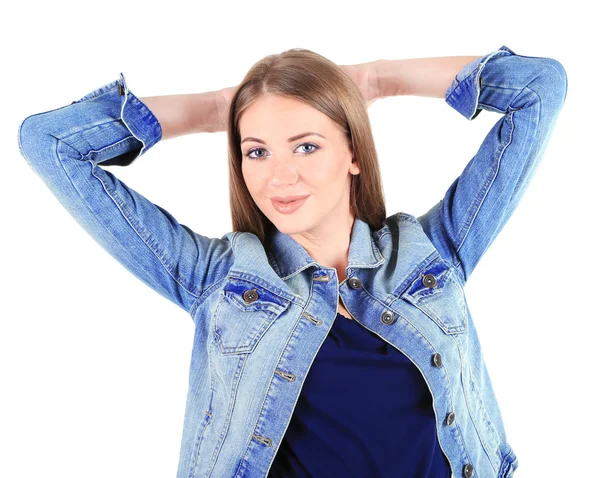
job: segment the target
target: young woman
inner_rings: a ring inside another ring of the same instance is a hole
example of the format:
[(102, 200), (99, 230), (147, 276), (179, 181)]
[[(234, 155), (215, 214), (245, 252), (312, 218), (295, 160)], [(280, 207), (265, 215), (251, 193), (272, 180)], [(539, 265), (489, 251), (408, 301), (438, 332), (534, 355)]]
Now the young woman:
[[(475, 266), (511, 216), (533, 176), (566, 97), (567, 80), (564, 68), (555, 59), (522, 56), (505, 46), (484, 56), (388, 60), (341, 67), (313, 52), (297, 48), (259, 60), (236, 87), (195, 95), (136, 98), (123, 76), (58, 109), (28, 116), (18, 129), (21, 154), (71, 214), (103, 248), (142, 281), (186, 311), (195, 323), (195, 337), (177, 478), (293, 476), (420, 477), (511, 477), (519, 463), (508, 441), (463, 288)], [(398, 94), (439, 97), (470, 121), (484, 109), (502, 114), (460, 176), (426, 214), (418, 217), (402, 212), (387, 216), (367, 106), (377, 99)], [(232, 231), (217, 239), (192, 231), (101, 166), (130, 164), (160, 141), (188, 133), (224, 131), (228, 134)]]

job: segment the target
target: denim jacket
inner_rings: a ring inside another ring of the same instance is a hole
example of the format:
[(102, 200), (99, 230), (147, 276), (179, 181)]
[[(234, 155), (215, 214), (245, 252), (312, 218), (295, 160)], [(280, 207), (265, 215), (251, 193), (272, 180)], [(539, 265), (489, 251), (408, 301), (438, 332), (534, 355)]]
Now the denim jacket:
[(338, 284), (337, 270), (319, 265), (293, 238), (276, 230), (264, 246), (253, 233), (234, 231), (217, 238), (207, 237), (178, 222), (170, 213), (132, 189), (101, 165), (129, 165), (162, 139), (161, 125), (146, 105), (131, 92), (122, 73), (118, 79), (63, 107), (25, 117), (19, 128), (20, 153), (67, 210), (104, 249), (146, 284), (190, 314), (195, 328), (177, 478), (266, 477), (283, 438), (307, 374), (336, 316), (339, 298), (358, 323), (404, 353), (418, 367), (432, 394), (439, 444), (451, 464), (453, 477), (511, 477), (519, 462), (509, 443), (463, 288), (476, 265), (511, 216), (536, 171), (566, 96), (567, 78), (563, 66), (555, 59), (521, 56), (505, 46), (470, 63), (458, 73), (446, 93), (445, 102), (470, 121), (484, 109), (502, 114), (476, 153), (439, 202), (419, 218), (401, 211), (388, 217), (378, 231), (356, 217), (352, 226), (345, 280)]

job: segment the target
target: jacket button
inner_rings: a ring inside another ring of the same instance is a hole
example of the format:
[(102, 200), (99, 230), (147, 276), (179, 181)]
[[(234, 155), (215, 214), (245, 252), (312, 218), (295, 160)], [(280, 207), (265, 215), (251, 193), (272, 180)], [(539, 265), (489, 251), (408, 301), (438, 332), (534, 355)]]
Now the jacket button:
[(394, 315), (391, 311), (386, 310), (382, 313), (381, 318), (381, 322), (387, 325), (394, 323), (395, 319)]
[(433, 356), (433, 362), (436, 367), (441, 367), (442, 365), (442, 359), (441, 354), (437, 353), (436, 352)]
[(466, 464), (463, 468), (463, 476), (466, 478), (471, 478), (473, 475), (474, 471), (474, 467), (470, 464)]
[(422, 281), (422, 282), (424, 286), (429, 288), (433, 288), (437, 285), (437, 281), (436, 277), (432, 274), (427, 274), (423, 276)]
[(258, 298), (258, 295), (256, 289), (252, 289), (245, 291), (243, 294), (243, 298), (246, 303), (251, 303), (255, 302)]
[(353, 277), (348, 280), (348, 282), (350, 287), (354, 289), (359, 289), (362, 285), (362, 283), (360, 279), (356, 277)]
[(455, 418), (455, 414), (454, 412), (450, 412), (447, 416), (446, 420), (446, 424), (449, 425), (450, 425), (454, 422)]

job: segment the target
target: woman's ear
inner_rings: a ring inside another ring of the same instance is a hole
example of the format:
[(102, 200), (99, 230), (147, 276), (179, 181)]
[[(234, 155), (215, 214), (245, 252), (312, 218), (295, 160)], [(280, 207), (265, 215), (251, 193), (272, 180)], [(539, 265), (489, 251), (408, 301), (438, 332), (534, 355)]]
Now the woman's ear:
[(356, 175), (360, 174), (360, 169), (358, 166), (356, 159), (353, 156), (352, 161), (352, 162), (350, 166), (349, 171), (351, 174)]

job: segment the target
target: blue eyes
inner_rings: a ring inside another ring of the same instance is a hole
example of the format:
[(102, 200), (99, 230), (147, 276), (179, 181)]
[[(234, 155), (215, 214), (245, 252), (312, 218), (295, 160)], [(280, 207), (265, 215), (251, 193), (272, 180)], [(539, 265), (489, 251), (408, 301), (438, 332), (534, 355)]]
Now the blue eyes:
[[(264, 158), (266, 156), (249, 156), (253, 153), (257, 151), (263, 150), (264, 152), (264, 148), (258, 147), (248, 151), (248, 153), (243, 155), (245, 157), (252, 160), (255, 160)], [(316, 150), (320, 149), (320, 147), (314, 144), (310, 143), (304, 143), (300, 145), (299, 146), (299, 147), (306, 146), (314, 148), (312, 151), (309, 151), (305, 152), (305, 156), (313, 153), (317, 151)]]

